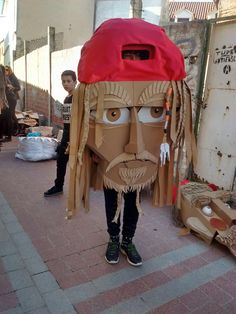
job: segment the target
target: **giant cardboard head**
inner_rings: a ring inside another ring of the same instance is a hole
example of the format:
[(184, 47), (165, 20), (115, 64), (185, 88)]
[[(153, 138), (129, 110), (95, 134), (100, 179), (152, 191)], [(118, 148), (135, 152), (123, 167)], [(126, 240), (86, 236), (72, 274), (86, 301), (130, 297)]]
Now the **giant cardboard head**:
[[(189, 161), (191, 157), (191, 102), (189, 89), (183, 80), (185, 76), (183, 57), (179, 49), (166, 35), (162, 28), (139, 19), (113, 19), (105, 22), (98, 28), (92, 37), (82, 48), (81, 57), (78, 68), (78, 78), (81, 83), (75, 92), (73, 100), (71, 134), (70, 161), (71, 172), (69, 198), (69, 212), (79, 205), (83, 198), (86, 209), (88, 205), (89, 186), (100, 188), (105, 186), (120, 192), (139, 191), (148, 185), (153, 191), (153, 202), (157, 205), (171, 204), (171, 196), (173, 173), (174, 149), (183, 145), (184, 137), (187, 141), (187, 150)], [(98, 163), (92, 162), (95, 155)]]

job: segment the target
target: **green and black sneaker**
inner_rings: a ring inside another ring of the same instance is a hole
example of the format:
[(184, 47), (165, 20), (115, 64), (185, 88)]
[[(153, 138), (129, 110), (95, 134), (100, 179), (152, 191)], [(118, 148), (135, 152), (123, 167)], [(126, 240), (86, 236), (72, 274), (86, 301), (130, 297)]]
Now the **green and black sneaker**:
[(124, 241), (122, 241), (120, 248), (122, 254), (124, 254), (127, 258), (128, 263), (129, 263), (133, 266), (141, 266), (142, 264), (142, 259), (137, 250), (135, 246), (132, 242), (133, 241), (128, 242)]
[(120, 247), (119, 238), (118, 236), (116, 237), (110, 237), (110, 239), (108, 243), (106, 252), (105, 256), (105, 260), (110, 264), (117, 264), (119, 261), (119, 249)]

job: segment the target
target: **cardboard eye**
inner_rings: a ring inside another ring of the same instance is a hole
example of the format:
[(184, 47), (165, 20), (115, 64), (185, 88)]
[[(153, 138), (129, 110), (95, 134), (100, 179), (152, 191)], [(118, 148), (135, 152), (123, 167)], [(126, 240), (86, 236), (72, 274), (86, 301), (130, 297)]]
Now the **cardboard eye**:
[(152, 107), (151, 110), (151, 116), (154, 118), (160, 118), (162, 116), (163, 112), (163, 107)]
[(111, 122), (115, 122), (116, 121), (120, 118), (121, 114), (120, 109), (110, 109), (106, 111), (106, 115), (107, 119)]
[(113, 109), (108, 109), (104, 111), (103, 118), (104, 123), (111, 124), (119, 124), (126, 123), (130, 120), (129, 119), (130, 114), (128, 109), (126, 108), (111, 108)]
[(138, 113), (139, 119), (140, 122), (144, 122), (148, 123), (159, 122), (164, 120), (164, 117), (165, 113), (163, 107), (141, 107)]

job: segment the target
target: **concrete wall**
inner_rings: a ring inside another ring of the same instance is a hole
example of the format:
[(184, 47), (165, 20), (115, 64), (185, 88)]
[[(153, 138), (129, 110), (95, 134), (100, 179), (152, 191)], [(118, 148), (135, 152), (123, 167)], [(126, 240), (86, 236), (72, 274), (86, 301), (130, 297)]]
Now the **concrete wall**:
[(22, 89), (20, 93), (21, 109), (23, 109), (23, 102), (25, 106), (24, 110), (32, 110), (44, 115), (47, 119), (49, 116), (49, 106), (51, 106), (52, 124), (57, 125), (61, 125), (60, 113), (57, 108), (57, 103), (62, 103), (66, 95), (66, 93), (61, 84), (61, 74), (64, 70), (69, 69), (75, 71), (77, 74), (77, 67), (80, 56), (81, 45), (80, 46), (51, 53), (51, 75), (49, 69), (49, 47), (47, 45), (27, 54), (28, 55), (17, 59), (14, 64), (15, 74), (21, 82)]
[[(97, 28), (101, 23), (110, 18), (127, 18), (132, 17), (132, 11), (130, 7), (130, 0), (97, 0), (96, 5), (96, 11), (95, 28)], [(142, 17), (144, 20), (154, 24), (159, 25), (161, 14), (161, 9), (164, 2), (165, 5), (165, 0), (143, 0), (142, 3), (143, 3), (142, 12)]]
[(183, 54), (185, 62), (185, 67), (187, 74), (186, 81), (191, 90), (192, 95), (193, 107), (193, 117), (195, 120), (195, 114), (197, 106), (199, 99), (197, 99), (197, 94), (199, 86), (201, 73), (201, 64), (204, 52), (205, 53), (203, 44), (204, 45), (206, 33), (206, 21), (194, 21), (190, 22), (178, 23), (173, 23), (168, 25), (164, 27), (168, 35), (177, 45), (181, 50)]
[(202, 108), (201, 113), (200, 130), (198, 140), (198, 161), (196, 171), (198, 175), (208, 181), (213, 183), (222, 188), (229, 190), (233, 187), (234, 174), (236, 170), (236, 126), (235, 122), (236, 112), (236, 55), (235, 47), (236, 19), (233, 21), (215, 24), (212, 30), (209, 57), (208, 72), (205, 88), (204, 106)]
[(236, 1), (234, 0), (220, 0), (219, 3), (219, 17), (222, 17), (236, 15)]
[(83, 44), (91, 35), (93, 31), (94, 0), (49, 0), (51, 1), (45, 0), (20, 0), (19, 2), (18, 0), (17, 35), (21, 40), (28, 40), (28, 41), (45, 36), (48, 26), (52, 26), (56, 28), (56, 33), (62, 32), (64, 34), (63, 39), (63, 49), (69, 48)]
[(16, 10), (16, 6), (17, 0), (11, 0), (6, 2), (5, 2), (3, 15), (4, 13), (5, 17), (4, 22), (4, 27), (2, 31), (4, 35), (3, 52), (4, 65), (5, 64), (13, 66), (13, 52), (16, 48), (16, 15), (17, 17)]

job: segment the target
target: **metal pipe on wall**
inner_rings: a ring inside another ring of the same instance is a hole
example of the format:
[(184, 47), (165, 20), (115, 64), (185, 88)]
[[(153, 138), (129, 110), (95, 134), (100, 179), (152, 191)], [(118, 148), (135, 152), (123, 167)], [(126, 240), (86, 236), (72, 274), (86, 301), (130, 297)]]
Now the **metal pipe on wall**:
[(55, 28), (49, 26), (48, 29), (48, 35), (47, 33), (48, 39), (48, 57), (49, 63), (48, 61), (49, 77), (48, 96), (48, 126), (50, 126), (52, 122), (52, 96), (51, 98), (52, 90), (52, 72), (51, 74), (52, 69), (51, 54), (55, 49)]

